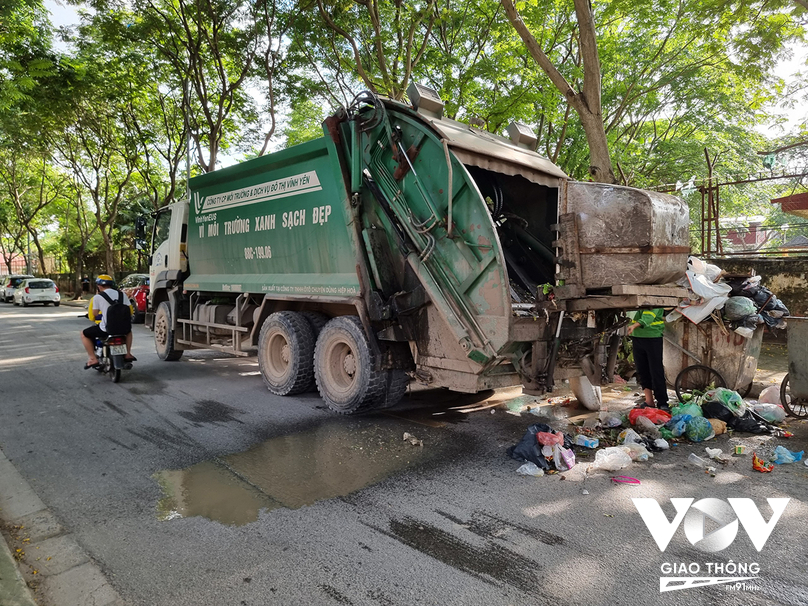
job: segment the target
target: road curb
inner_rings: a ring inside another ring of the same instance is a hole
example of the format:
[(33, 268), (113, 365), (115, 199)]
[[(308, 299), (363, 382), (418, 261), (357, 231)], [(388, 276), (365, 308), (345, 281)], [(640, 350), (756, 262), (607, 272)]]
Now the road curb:
[(23, 578), (18, 568), (4, 537), (0, 537), (0, 602), (5, 606), (36, 606), (36, 603), (30, 590)]
[[(37, 604), (49, 606), (75, 606), (79, 604), (91, 604), (95, 606), (121, 606), (125, 603), (106, 579), (100, 568), (55, 518), (0, 449), (0, 520), (4, 526), (3, 538), (0, 542), (0, 604), (12, 606), (33, 606)], [(18, 562), (13, 561), (15, 552), (19, 557)]]

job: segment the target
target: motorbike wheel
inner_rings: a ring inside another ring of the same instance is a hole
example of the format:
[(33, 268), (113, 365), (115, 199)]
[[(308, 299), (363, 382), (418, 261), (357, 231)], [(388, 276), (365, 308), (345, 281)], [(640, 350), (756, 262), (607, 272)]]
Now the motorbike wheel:
[(121, 369), (117, 368), (111, 367), (109, 371), (110, 372), (110, 376), (113, 383), (117, 383), (120, 381), (121, 375)]

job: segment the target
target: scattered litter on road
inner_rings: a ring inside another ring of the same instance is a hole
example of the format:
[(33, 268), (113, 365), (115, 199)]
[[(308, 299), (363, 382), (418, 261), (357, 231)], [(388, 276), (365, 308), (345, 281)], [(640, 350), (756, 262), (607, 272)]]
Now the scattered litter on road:
[(413, 435), (407, 432), (403, 433), (403, 440), (408, 441), (414, 446), (418, 446), (423, 447), (423, 440), (418, 439)]
[(764, 461), (758, 457), (756, 453), (753, 453), (752, 464), (753, 469), (760, 472), (764, 473), (772, 471), (774, 467), (773, 463), (768, 464)]
[(588, 448), (598, 448), (599, 444), (598, 438), (594, 438), (588, 437), (580, 433), (576, 438), (574, 444), (580, 446)]
[(688, 458), (688, 462), (692, 465), (703, 469), (707, 473), (712, 476), (715, 476), (716, 468), (707, 461), (700, 457), (694, 453), (691, 453)]
[(632, 461), (627, 448), (623, 446), (609, 447), (601, 450), (598, 450), (592, 468), (597, 469), (602, 469), (608, 471), (618, 471), (630, 465)]
[(805, 451), (793, 452), (780, 445), (779, 444), (774, 451), (773, 462), (776, 464), (790, 464), (802, 460)]
[(642, 483), (636, 478), (621, 475), (617, 476), (611, 477), (611, 481), (616, 484), (622, 484), (639, 485)]
[(521, 475), (538, 476), (544, 476), (544, 470), (540, 468), (532, 462), (525, 463), (516, 470), (517, 473)]

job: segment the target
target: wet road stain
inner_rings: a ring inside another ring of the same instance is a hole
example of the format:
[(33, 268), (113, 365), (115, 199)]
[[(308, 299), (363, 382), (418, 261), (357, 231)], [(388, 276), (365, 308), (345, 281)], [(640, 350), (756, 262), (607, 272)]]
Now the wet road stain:
[(401, 424), (392, 422), (382, 423), (377, 419), (372, 422), (328, 421), (310, 430), (272, 438), (244, 452), (220, 457), (185, 469), (159, 472), (155, 477), (166, 495), (158, 507), (158, 514), (163, 519), (194, 516), (202, 516), (225, 524), (240, 525), (256, 520), (260, 509), (286, 508), (295, 509), (326, 499), (342, 497), (376, 483), (397, 472), (440, 455), (443, 450), (433, 442), (429, 448), (415, 447), (402, 439), (403, 431)]
[(183, 448), (196, 447), (198, 446), (192, 439), (181, 433), (171, 433), (161, 428), (147, 426), (140, 430), (127, 429), (127, 432), (157, 446), (162, 449), (169, 447), (179, 447)]
[(535, 574), (541, 568), (539, 564), (488, 539), (484, 547), (477, 547), (467, 543), (451, 533), (421, 521), (407, 517), (401, 520), (391, 519), (389, 531), (367, 524), (371, 528), (441, 562), (489, 584), (497, 586), (498, 582), (510, 585), (526, 593), (533, 593), (541, 585)]
[(181, 417), (198, 425), (205, 424), (209, 424), (235, 422), (243, 424), (244, 423), (233, 415), (244, 414), (244, 411), (213, 400), (201, 400), (197, 401), (192, 411), (182, 411), (178, 413)]
[(122, 416), (128, 416), (128, 413), (117, 406), (111, 402), (107, 401), (102, 402), (106, 407)]
[(111, 437), (105, 436), (104, 435), (104, 439), (118, 446), (130, 451), (136, 450), (136, 445), (130, 446), (123, 443)]
[(336, 589), (328, 585), (318, 585), (319, 589), (326, 595), (333, 600), (337, 602), (346, 606), (353, 606), (353, 602), (350, 601), (347, 597), (342, 594)]
[(504, 520), (486, 512), (474, 512), (470, 520), (464, 521), (443, 511), (435, 510), (438, 514), (455, 523), (462, 526), (476, 535), (486, 538), (503, 538), (515, 531), (538, 540), (543, 543), (552, 546), (564, 544), (563, 537), (543, 530)]

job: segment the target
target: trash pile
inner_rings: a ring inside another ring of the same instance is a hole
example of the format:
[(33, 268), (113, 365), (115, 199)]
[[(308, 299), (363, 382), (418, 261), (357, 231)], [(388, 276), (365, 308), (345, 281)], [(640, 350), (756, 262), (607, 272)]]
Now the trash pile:
[(667, 316), (666, 321), (671, 322), (683, 316), (696, 324), (700, 323), (710, 317), (719, 310), (723, 310), (723, 321), (728, 328), (749, 339), (758, 325), (764, 324), (771, 329), (783, 329), (787, 326), (784, 317), (789, 315), (789, 310), (772, 292), (761, 284), (761, 276), (755, 275), (750, 277), (736, 276), (724, 278), (725, 272), (718, 267), (691, 256), (688, 261), (686, 276), (677, 283), (689, 290), (688, 298), (682, 300), (677, 308)]
[(519, 443), (511, 447), (507, 451), (508, 456), (517, 460), (524, 461), (525, 465), (521, 466), (516, 472), (525, 475), (542, 476), (545, 472), (566, 471), (575, 466), (576, 462), (570, 437), (562, 432), (554, 430), (546, 424), (539, 423), (530, 426)]
[[(592, 449), (607, 445), (597, 451), (590, 469), (617, 471), (626, 467), (634, 461), (647, 461), (657, 452), (664, 451), (684, 440), (694, 443), (705, 442), (729, 431), (790, 437), (791, 433), (775, 425), (785, 419), (785, 410), (778, 404), (779, 394), (775, 385), (763, 391), (759, 401), (746, 401), (735, 391), (720, 387), (677, 404), (668, 412), (650, 407), (630, 409), (625, 415), (611, 410), (600, 412), (595, 427), (576, 428), (580, 433), (572, 437), (543, 423), (531, 425), (519, 443), (507, 450), (508, 456), (525, 463), (516, 471), (521, 474), (537, 476), (570, 470), (576, 461), (573, 445)], [(803, 453), (790, 451), (779, 445), (768, 462), (753, 453), (753, 469), (765, 472), (774, 469), (774, 465), (802, 460)], [(707, 448), (708, 461), (692, 453), (690, 462), (705, 469), (708, 474), (716, 475), (712, 460), (725, 464), (729, 460), (720, 449)], [(735, 454), (745, 454), (745, 447), (738, 445)]]

